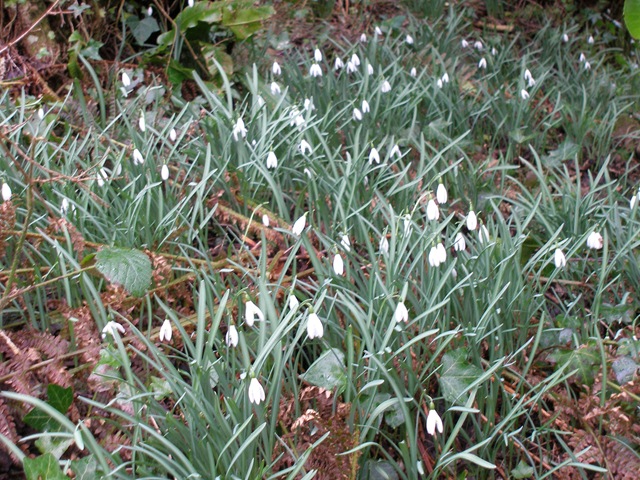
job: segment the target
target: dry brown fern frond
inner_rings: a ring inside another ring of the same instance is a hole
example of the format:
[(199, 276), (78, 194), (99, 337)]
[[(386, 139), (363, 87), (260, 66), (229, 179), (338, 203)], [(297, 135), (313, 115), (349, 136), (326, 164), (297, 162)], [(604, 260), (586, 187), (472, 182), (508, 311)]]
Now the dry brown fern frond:
[(592, 434), (582, 430), (577, 430), (567, 443), (574, 449), (574, 455), (588, 448), (590, 448), (577, 459), (581, 462), (592, 465), (597, 465), (608, 470), (610, 477), (619, 480), (637, 480), (640, 469), (640, 459), (636, 453), (622, 443), (613, 438), (602, 435), (598, 435), (594, 438)]
[(13, 202), (5, 202), (0, 205), (0, 258), (5, 255), (6, 241), (11, 231), (15, 228), (16, 216), (15, 208)]
[(86, 243), (84, 237), (79, 232), (75, 226), (65, 218), (61, 217), (62, 218), (50, 218), (50, 223), (47, 229), (48, 234), (49, 233), (67, 232), (69, 235), (73, 249), (77, 254), (78, 261), (84, 257), (84, 252), (86, 247)]
[[(4, 399), (0, 396), (0, 433), (15, 444), (19, 439), (16, 429), (15, 423), (9, 407), (5, 404)], [(7, 450), (5, 450), (9, 455), (12, 461), (16, 465), (20, 463), (18, 458), (13, 454)], [(0, 450), (4, 449), (3, 445)]]

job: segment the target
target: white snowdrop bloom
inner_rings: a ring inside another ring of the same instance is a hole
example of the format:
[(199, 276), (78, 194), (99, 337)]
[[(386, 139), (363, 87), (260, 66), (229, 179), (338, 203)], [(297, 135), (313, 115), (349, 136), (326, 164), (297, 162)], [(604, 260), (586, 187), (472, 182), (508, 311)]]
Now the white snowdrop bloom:
[(598, 232), (593, 231), (588, 237), (586, 243), (589, 248), (598, 250), (603, 248), (604, 241), (602, 235)]
[(303, 232), (306, 225), (306, 217), (307, 213), (304, 213), (302, 216), (297, 219), (292, 227), (292, 233), (297, 236), (300, 236), (302, 232)]
[(439, 211), (438, 206), (434, 200), (430, 199), (427, 204), (427, 210), (426, 208), (427, 216), (428, 220), (432, 221), (436, 221), (438, 220), (440, 215)]
[(307, 111), (311, 111), (315, 109), (315, 107), (313, 104), (312, 100), (308, 98), (305, 98), (304, 103), (304, 110)]
[[(530, 82), (533, 78), (533, 77), (529, 69), (525, 69), (523, 76), (524, 79), (528, 82)], [(535, 82), (534, 83), (535, 85)]]
[(346, 70), (348, 74), (354, 73), (357, 71), (357, 67), (350, 59), (347, 63), (346, 68)]
[(446, 261), (447, 255), (446, 250), (442, 242), (441, 242), (437, 244), (436, 249), (438, 256), (438, 257), (440, 264), (444, 263)]
[(171, 323), (169, 319), (165, 319), (160, 329), (159, 334), (159, 338), (160, 342), (162, 342), (166, 340), (167, 342), (171, 341), (172, 335), (172, 330)]
[(188, 0), (188, 5), (189, 7), (193, 7), (194, 5), (194, 0)]
[(369, 63), (367, 65), (367, 71), (368, 75), (372, 75), (374, 74), (374, 70), (373, 66)]
[(321, 53), (320, 49), (316, 48), (314, 51), (314, 58), (316, 62), (321, 62), (323, 58), (322, 51)]
[(288, 305), (290, 310), (295, 311), (299, 306), (299, 301), (295, 295), (291, 294), (290, 295), (288, 301)]
[(126, 333), (124, 327), (120, 324), (114, 321), (109, 321), (102, 330), (102, 338), (105, 339), (107, 335), (114, 337), (116, 336), (116, 331), (122, 334)]
[(66, 215), (69, 209), (69, 201), (67, 198), (63, 198), (62, 203), (61, 201), (60, 211), (63, 216)]
[(355, 52), (351, 57), (351, 61), (356, 67), (360, 66), (361, 63), (359, 58), (357, 54)]
[(462, 39), (461, 43), (461, 47), (463, 48), (467, 48), (469, 45), (468, 41), (466, 39)]
[(348, 252), (350, 251), (350, 240), (348, 236), (349, 235), (343, 234), (341, 237), (340, 243), (345, 251)]
[(250, 300), (248, 300), (245, 305), (245, 321), (248, 326), (252, 327), (256, 321), (264, 321), (265, 318), (263, 313), (259, 307), (255, 303)]
[(410, 71), (410, 76), (415, 78), (416, 76), (417, 78), (417, 69), (414, 67), (412, 67)]
[(629, 203), (630, 209), (633, 209), (637, 202), (637, 195), (633, 195), (631, 198)]
[(380, 163), (380, 157), (378, 152), (376, 148), (374, 147), (373, 146), (369, 154), (368, 160), (370, 165), (372, 165), (374, 161), (378, 164)]
[(474, 211), (472, 210), (471, 210), (468, 215), (466, 221), (466, 223), (468, 230), (472, 231), (476, 229), (477, 227), (477, 217)]
[(274, 168), (273, 169), (277, 168), (278, 162), (277, 158), (274, 152), (270, 150), (267, 156), (266, 165), (268, 169)]
[(385, 79), (381, 86), (381, 92), (384, 93), (391, 91), (391, 87), (390, 83), (386, 80)]
[(382, 236), (382, 237), (379, 243), (379, 251), (384, 254), (387, 254), (389, 251), (389, 243), (386, 237), (387, 236)]
[(384, 34), (383, 33), (379, 26), (376, 26), (374, 29), (374, 33), (376, 36), (380, 36)]
[(164, 181), (168, 180), (170, 172), (168, 166), (165, 164), (163, 164), (161, 168), (161, 179)]
[(344, 67), (344, 64), (340, 57), (336, 57), (334, 64), (334, 70), (336, 70), (336, 71)]
[(487, 67), (487, 62), (485, 58), (483, 56), (478, 63), (478, 68), (482, 69), (486, 69)]
[(581, 51), (579, 58), (579, 62), (585, 62), (586, 60), (586, 56)]
[(492, 47), (491, 51), (491, 55), (494, 56), (498, 55), (496, 54), (498, 53), (496, 48), (494, 47)]
[(522, 89), (520, 93), (521, 98), (524, 100), (526, 100), (530, 98), (530, 96), (527, 90), (526, 89)]
[(435, 435), (437, 429), (438, 433), (443, 433), (443, 423), (439, 415), (434, 409), (430, 409), (427, 418), (426, 424), (426, 428), (427, 432), (431, 435)]
[(249, 386), (248, 393), (249, 401), (254, 404), (258, 405), (265, 400), (265, 393), (264, 389), (260, 383), (256, 378), (252, 378)]
[(239, 340), (239, 335), (237, 329), (234, 325), (230, 325), (225, 336), (225, 342), (228, 347), (237, 347)]
[(344, 274), (344, 262), (342, 258), (339, 254), (335, 254), (333, 260), (333, 269), (336, 275), (341, 276)]
[(147, 16), (152, 16), (153, 12), (153, 10), (151, 6), (150, 5), (147, 9)]
[(308, 317), (307, 324), (307, 334), (310, 339), (318, 338), (322, 338), (324, 333), (324, 329), (321, 321), (317, 314), (311, 312)]
[(456, 235), (454, 242), (454, 249), (457, 251), (462, 251), (466, 250), (466, 241), (464, 235), (460, 232), (459, 231)]
[(126, 72), (123, 71), (121, 76), (121, 80), (122, 84), (125, 88), (130, 86), (131, 84), (131, 80), (129, 76)]
[(436, 191), (436, 199), (438, 203), (438, 204), (443, 205), (441, 204), (446, 204), (448, 200), (448, 195), (447, 190), (443, 183), (439, 183), (439, 184)]
[(394, 320), (399, 323), (399, 322), (403, 322), (407, 323), (409, 319), (409, 316), (408, 311), (404, 303), (402, 301), (397, 304), (394, 314)]
[(103, 187), (107, 181), (108, 180), (108, 176), (106, 171), (104, 168), (100, 168), (97, 175), (97, 183), (99, 187)]
[(270, 223), (270, 220), (268, 215), (264, 214), (262, 216), (262, 222), (265, 227), (269, 227)]
[(355, 109), (354, 107), (353, 113), (352, 115), (354, 120), (361, 121), (363, 118), (362, 112), (356, 107)]
[(275, 75), (281, 75), (281, 67), (277, 61), (274, 61), (272, 67), (272, 73)]
[(122, 172), (122, 164), (120, 163), (118, 163), (115, 168), (114, 173), (115, 176), (120, 176)]
[(311, 77), (322, 77), (322, 70), (319, 64), (315, 63), (310, 67), (309, 73)]
[(238, 118), (232, 130), (232, 135), (235, 141), (238, 141), (240, 137), (241, 138), (245, 138), (248, 130), (245, 127), (245, 125), (242, 118)]
[(438, 267), (440, 264), (440, 255), (436, 246), (432, 246), (429, 252), (428, 257), (428, 261), (430, 266), (433, 267)]
[(590, 70), (591, 69), (591, 65), (589, 61), (585, 61), (584, 65), (584, 69), (586, 70)]
[(140, 115), (138, 124), (141, 132), (145, 132), (146, 130), (146, 121), (144, 112)]
[(450, 79), (448, 73), (445, 72), (441, 78), (443, 83), (449, 83)]
[(301, 152), (304, 156), (305, 153), (311, 153), (312, 149), (310, 144), (304, 139), (302, 139), (300, 143), (299, 148)]
[(594, 38), (593, 36), (589, 36), (587, 40), (587, 43), (591, 45), (592, 45), (596, 42), (594, 42)]
[(394, 144), (394, 145), (389, 153), (389, 156), (390, 158), (395, 155), (399, 158), (402, 156), (399, 146), (396, 144)]
[(1, 192), (2, 200), (6, 202), (11, 200), (12, 195), (12, 191), (10, 186), (6, 182), (2, 184)]
[(414, 44), (414, 40), (412, 36), (408, 34), (407, 34), (405, 38), (405, 42), (409, 45), (413, 45)]
[(362, 33), (360, 37), (360, 41), (361, 43), (365, 43), (367, 42), (367, 38), (365, 33)]
[(558, 268), (564, 268), (566, 265), (567, 261), (565, 256), (561, 249), (557, 248), (556, 247), (554, 254), (554, 263), (557, 269)]
[(257, 101), (258, 107), (263, 107), (265, 105), (265, 101), (263, 97), (260, 95), (257, 96)]
[(362, 103), (362, 112), (365, 113), (369, 113), (370, 111), (370, 106), (367, 100), (363, 100)]
[(443, 87), (443, 83), (441, 78), (438, 78), (436, 83), (437, 83), (438, 88), (442, 89), (441, 88)]
[(406, 214), (403, 218), (404, 231), (403, 232), (405, 236), (408, 236), (411, 232), (411, 216), (410, 214)]
[(174, 129), (176, 128), (171, 128), (169, 132), (169, 138), (171, 142), (175, 142), (177, 139), (177, 131)]
[(144, 158), (139, 150), (136, 147), (133, 152), (133, 161), (134, 165), (142, 165), (144, 162)]
[(478, 237), (481, 244), (486, 242), (487, 244), (490, 240), (489, 234), (488, 230), (484, 224), (482, 225), (481, 225), (479, 230), (478, 233)]
[(281, 93), (281, 89), (279, 85), (275, 82), (272, 82), (270, 86), (271, 93), (274, 95), (278, 95)]
[(483, 43), (479, 40), (477, 40), (474, 44), (474, 48), (479, 51), (483, 50)]
[(561, 38), (563, 43), (567, 43), (569, 40), (569, 36), (565, 33), (564, 33)]

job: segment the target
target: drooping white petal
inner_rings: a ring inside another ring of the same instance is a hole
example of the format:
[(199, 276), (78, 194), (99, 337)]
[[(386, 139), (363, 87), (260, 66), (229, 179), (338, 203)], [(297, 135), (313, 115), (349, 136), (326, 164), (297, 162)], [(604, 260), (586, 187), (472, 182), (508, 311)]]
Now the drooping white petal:
[(165, 164), (163, 164), (161, 168), (161, 179), (164, 181), (168, 180), (170, 172), (168, 166)]
[(324, 331), (323, 325), (318, 315), (314, 313), (310, 313), (308, 317), (307, 324), (307, 334), (310, 339), (317, 338), (322, 338)]
[(306, 225), (306, 213), (300, 217), (296, 220), (292, 228), (292, 233), (297, 236), (300, 236), (302, 232), (303, 232)]
[(265, 400), (265, 393), (264, 389), (260, 383), (256, 378), (252, 378), (249, 386), (248, 393), (249, 401), (254, 404), (258, 405)]
[(3, 201), (7, 202), (7, 201), (11, 200), (12, 195), (12, 191), (10, 186), (6, 183), (2, 183), (1, 193)]
[(237, 347), (239, 340), (239, 335), (237, 329), (234, 325), (230, 325), (225, 336), (225, 342), (228, 347)]
[(439, 183), (439, 184), (436, 191), (436, 199), (439, 205), (440, 204), (446, 204), (448, 200), (448, 194), (446, 188), (443, 183)]
[(394, 318), (396, 322), (403, 322), (407, 323), (409, 318), (409, 314), (404, 302), (400, 301), (397, 305), (394, 314)]
[(342, 258), (340, 254), (336, 254), (333, 259), (333, 269), (336, 275), (341, 276), (344, 274), (344, 263)]
[(160, 329), (159, 334), (159, 340), (162, 342), (166, 340), (168, 342), (171, 340), (172, 336), (172, 330), (171, 323), (169, 319), (165, 319)]
[(554, 253), (554, 263), (557, 269), (558, 268), (564, 268), (566, 265), (567, 261), (565, 256), (561, 249), (557, 248)]
[(438, 206), (434, 200), (430, 199), (428, 202), (426, 212), (427, 210), (427, 216), (428, 220), (432, 221), (436, 221), (438, 220), (440, 215)]
[(443, 423), (440, 417), (434, 409), (430, 409), (428, 414), (426, 424), (426, 428), (427, 432), (431, 435), (435, 435), (437, 429), (439, 433), (443, 433)]
[(454, 249), (457, 251), (462, 251), (466, 249), (466, 241), (464, 235), (460, 232), (459, 231), (456, 235), (454, 242)]
[(467, 228), (472, 231), (476, 229), (477, 227), (477, 217), (474, 211), (472, 210), (468, 213), (467, 220), (466, 219)]
[(380, 162), (380, 157), (378, 152), (376, 148), (372, 147), (371, 151), (370, 151), (368, 160), (370, 165), (373, 164), (374, 160), (378, 165)]

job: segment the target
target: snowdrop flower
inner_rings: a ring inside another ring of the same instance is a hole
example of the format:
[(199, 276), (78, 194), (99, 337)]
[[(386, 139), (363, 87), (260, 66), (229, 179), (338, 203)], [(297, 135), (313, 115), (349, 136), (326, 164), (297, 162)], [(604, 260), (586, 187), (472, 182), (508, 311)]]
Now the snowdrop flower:
[(443, 83), (449, 83), (450, 79), (448, 73), (445, 72), (441, 78)]
[(342, 258), (339, 253), (334, 256), (333, 263), (333, 269), (336, 275), (341, 276), (344, 274), (344, 263)]
[(436, 83), (437, 83), (438, 88), (442, 89), (441, 88), (443, 87), (443, 83), (441, 78), (439, 78)]
[(436, 203), (433, 199), (430, 199), (427, 204), (427, 210), (426, 208), (427, 216), (428, 220), (432, 221), (436, 221), (438, 220), (440, 215), (438, 207)]
[(177, 133), (175, 129), (176, 128), (171, 128), (171, 129), (169, 132), (169, 138), (171, 142), (175, 142), (177, 139)]
[(306, 225), (306, 218), (307, 212), (305, 212), (302, 216), (297, 219), (292, 227), (292, 233), (297, 236), (300, 236), (304, 229)]
[(469, 45), (468, 41), (466, 39), (462, 39), (461, 43), (461, 47), (463, 48), (467, 48)]
[(63, 198), (62, 203), (61, 201), (60, 211), (63, 216), (67, 214), (69, 207), (69, 201), (67, 198)]
[(248, 326), (252, 327), (256, 321), (264, 321), (264, 315), (260, 308), (254, 303), (250, 300), (248, 300), (245, 305), (245, 321)]
[(193, 7), (194, 5), (194, 0), (188, 0), (188, 5), (189, 7)]
[(410, 76), (415, 78), (417, 75), (417, 69), (414, 67), (412, 67), (410, 71)]
[(446, 250), (442, 242), (441, 242), (437, 244), (436, 249), (438, 256), (438, 258), (441, 264), (445, 262), (447, 257)]
[(408, 45), (412, 45), (414, 44), (414, 40), (412, 36), (408, 34), (407, 33), (405, 40), (405, 41)]
[(533, 87), (531, 86), (535, 85), (535, 81), (529, 69), (525, 69), (524, 75), (523, 75), (525, 80), (528, 82), (529, 87)]
[(369, 103), (365, 100), (363, 100), (362, 103), (362, 112), (365, 113), (369, 113), (370, 111), (370, 107)]
[(472, 209), (468, 214), (467, 218), (466, 223), (468, 230), (472, 231), (476, 229), (477, 227), (477, 217), (474, 211)]
[(273, 169), (277, 168), (278, 162), (277, 158), (274, 152), (270, 150), (267, 156), (266, 165), (268, 169), (275, 168)]
[(162, 325), (159, 332), (159, 340), (162, 342), (166, 340), (168, 342), (171, 340), (172, 336), (172, 332), (171, 323), (169, 319), (165, 319), (165, 320)]
[(307, 324), (307, 332), (309, 339), (322, 338), (324, 331), (322, 323), (317, 314), (313, 313), (309, 313)]
[(490, 240), (489, 233), (485, 225), (481, 225), (478, 234), (479, 240), (481, 244), (487, 242), (487, 244)]
[(440, 417), (436, 411), (432, 408), (430, 408), (427, 418), (426, 424), (426, 428), (427, 432), (431, 435), (435, 435), (437, 429), (439, 433), (443, 433), (443, 423)]
[(389, 156), (390, 158), (395, 155), (399, 158), (402, 156), (401, 152), (398, 145), (396, 144), (394, 144), (389, 154)]
[(225, 342), (228, 347), (237, 347), (239, 340), (239, 335), (237, 329), (234, 325), (230, 325), (225, 336)]
[(131, 84), (131, 80), (129, 76), (126, 72), (123, 71), (121, 76), (121, 80), (122, 84), (125, 88), (130, 86)]
[(491, 51), (491, 55), (494, 56), (498, 55), (496, 54), (498, 53), (496, 48), (494, 47), (492, 47)]
[(238, 118), (238, 119), (234, 125), (232, 132), (232, 135), (235, 141), (238, 141), (239, 138), (245, 138), (248, 130), (245, 127), (245, 125), (242, 119), (243, 118)]
[(144, 112), (140, 115), (138, 124), (141, 132), (145, 132), (146, 130), (146, 122)]
[[(637, 195), (633, 195), (630, 200), (629, 205), (630, 205), (630, 209), (633, 209), (637, 202)], [(3, 187), (3, 192), (4, 192), (4, 185)], [(4, 193), (3, 193), (3, 197), (4, 197)]]
[(299, 302), (296, 296), (292, 294), (290, 294), (288, 301), (288, 305), (290, 309), (290, 310), (294, 311), (297, 310), (298, 306), (299, 306)]
[(440, 254), (436, 246), (432, 246), (429, 252), (428, 259), (429, 265), (432, 267), (438, 267), (441, 263), (440, 258)]
[(351, 58), (351, 61), (356, 67), (360, 66), (361, 63), (359, 58), (357, 54), (355, 53), (354, 53)]
[(411, 230), (411, 216), (410, 214), (406, 214), (403, 219), (404, 229), (404, 235), (407, 236), (410, 234)]
[(581, 51), (579, 58), (579, 62), (585, 62), (586, 60), (586, 56)]
[(604, 241), (602, 235), (598, 232), (593, 231), (595, 232), (591, 232), (587, 239), (586, 243), (589, 248), (598, 250), (603, 248), (603, 245)]
[(278, 62), (276, 61), (275, 60), (272, 66), (272, 73), (275, 75), (281, 75), (281, 68)]
[(587, 43), (591, 45), (595, 44), (594, 43), (594, 38), (593, 36), (589, 36), (587, 40)]
[(457, 251), (462, 251), (466, 250), (466, 242), (465, 238), (461, 232), (458, 232), (455, 238), (454, 243), (454, 249)]
[(524, 100), (526, 100), (530, 98), (530, 96), (527, 90), (526, 89), (522, 89), (520, 93), (521, 98)]
[(304, 155), (306, 152), (311, 153), (312, 149), (310, 144), (304, 139), (300, 142), (299, 148), (302, 154)]
[(340, 243), (345, 251), (348, 252), (350, 251), (350, 241), (348, 235), (344, 234), (341, 237)]
[(310, 68), (309, 73), (311, 77), (322, 77), (322, 70), (318, 63), (314, 63)]
[(369, 63), (367, 65), (367, 71), (368, 75), (372, 75), (374, 74), (374, 70), (373, 66)]
[(153, 10), (151, 6), (149, 6), (147, 10), (147, 16), (152, 16), (153, 12)]
[(362, 33), (360, 37), (360, 42), (362, 43), (366, 43), (367, 39), (366, 34), (364, 33)]
[(271, 93), (274, 95), (278, 95), (281, 93), (281, 89), (279, 85), (275, 82), (272, 82), (270, 86)]
[(557, 248), (556, 249), (554, 253), (554, 263), (557, 269), (558, 268), (563, 268), (565, 267), (567, 262), (564, 254), (561, 249)]
[(478, 63), (478, 68), (482, 69), (486, 69), (487, 67), (487, 62), (485, 58), (483, 56)]
[(126, 333), (124, 327), (120, 324), (114, 321), (109, 321), (102, 330), (102, 338), (105, 339), (107, 335), (111, 335), (112, 337), (116, 337), (116, 330), (122, 334)]
[(569, 40), (568, 34), (564, 33), (561, 38), (563, 43), (567, 43)]
[(144, 163), (144, 158), (139, 150), (136, 147), (133, 152), (133, 161), (134, 165), (140, 165)]
[(389, 251), (389, 243), (386, 237), (387, 236), (382, 236), (382, 237), (379, 244), (379, 251), (384, 254), (387, 254)]
[(249, 401), (258, 405), (265, 400), (265, 392), (261, 384), (256, 378), (252, 378), (249, 386), (248, 393)]
[(357, 72), (357, 68), (355, 64), (350, 60), (347, 62), (346, 69), (346, 70), (348, 74)]
[(479, 40), (477, 40), (474, 44), (474, 48), (479, 51), (483, 50), (483, 43)]
[(2, 186), (1, 191), (1, 195), (4, 202), (7, 202), (11, 200), (12, 195), (12, 191), (8, 183), (3, 183)]
[(361, 121), (363, 117), (362, 112), (356, 107), (355, 109), (354, 107), (353, 113), (352, 115), (354, 120)]
[(163, 164), (161, 168), (161, 179), (164, 181), (168, 180), (170, 172), (168, 166), (165, 164)]
[(262, 220), (263, 226), (268, 227), (269, 227), (270, 223), (270, 219), (269, 219), (268, 215), (264, 214), (262, 216)]
[(384, 34), (383, 33), (379, 26), (376, 26), (374, 29), (374, 33), (376, 36), (380, 36)]
[(448, 200), (448, 194), (446, 188), (443, 183), (440, 182), (437, 188), (436, 193), (436, 199), (438, 203), (438, 204), (443, 205), (441, 204), (446, 204)]
[(311, 99), (307, 98), (305, 98), (304, 103), (304, 110), (307, 111), (311, 111), (315, 109), (315, 108)]
[(314, 58), (316, 62), (321, 62), (323, 58), (322, 51), (321, 53), (320, 49), (316, 48), (314, 51)]
[(409, 316), (408, 311), (404, 303), (402, 301), (397, 304), (394, 314), (394, 318), (396, 322), (403, 322), (407, 323), (409, 318)]
[(591, 69), (591, 65), (589, 61), (585, 61), (584, 65), (584, 69), (586, 70), (590, 70)]
[(381, 87), (381, 91), (382, 93), (386, 93), (390, 91), (391, 90), (391, 86), (389, 82), (386, 80), (382, 83)]
[(107, 171), (103, 168), (101, 168), (98, 172), (97, 179), (97, 183), (99, 187), (103, 187), (108, 179)]
[(368, 160), (370, 165), (372, 165), (374, 161), (378, 164), (380, 163), (380, 157), (378, 152), (376, 148), (374, 147), (373, 146), (369, 154)]
[(344, 64), (342, 60), (338, 57), (335, 59), (334, 66), (334, 70), (336, 71), (344, 67)]

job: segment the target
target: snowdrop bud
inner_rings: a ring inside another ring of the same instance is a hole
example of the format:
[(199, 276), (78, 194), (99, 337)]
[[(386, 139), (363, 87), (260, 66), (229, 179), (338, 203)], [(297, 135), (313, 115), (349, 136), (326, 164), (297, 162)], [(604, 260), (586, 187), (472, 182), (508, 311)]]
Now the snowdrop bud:
[(561, 249), (557, 248), (554, 253), (554, 263), (557, 269), (558, 268), (563, 268), (565, 267), (567, 262), (564, 254)]
[(587, 40), (587, 43), (591, 45), (595, 44), (594, 43), (594, 38), (593, 36), (589, 36)]
[(587, 245), (589, 248), (598, 250), (603, 248), (603, 245), (604, 241), (602, 235), (599, 233), (594, 231), (588, 236), (587, 241)]
[(264, 321), (264, 315), (260, 308), (256, 304), (249, 300), (245, 303), (245, 321), (248, 326), (252, 327), (256, 321)]
[(136, 147), (133, 152), (133, 161), (134, 165), (140, 165), (144, 163), (144, 158), (139, 150)]
[(569, 40), (569, 38), (567, 34), (565, 32), (562, 36), (562, 41), (563, 43), (567, 43)]
[(230, 325), (225, 336), (225, 342), (228, 347), (237, 347), (239, 340), (239, 335), (237, 329), (234, 325)]
[(278, 62), (276, 61), (275, 60), (272, 66), (272, 73), (275, 75), (281, 75), (281, 68)]
[(432, 221), (436, 221), (438, 220), (440, 215), (438, 207), (436, 203), (433, 199), (428, 200), (427, 209), (427, 216), (428, 220)]
[(447, 257), (446, 250), (442, 242), (441, 242), (437, 244), (436, 249), (436, 250), (438, 254), (438, 258), (441, 264), (445, 262)]
[(404, 303), (402, 301), (397, 304), (394, 314), (394, 318), (396, 322), (403, 322), (407, 323), (409, 318), (409, 316), (408, 311)]
[(265, 392), (261, 384), (256, 378), (252, 378), (249, 386), (248, 393), (249, 401), (258, 405), (265, 400)]
[(357, 68), (354, 63), (350, 60), (347, 63), (346, 69), (347, 73), (355, 73), (357, 70)]
[(443, 83), (441, 78), (440, 78), (438, 79), (437, 80), (437, 85), (439, 89), (440, 87), (440, 90), (443, 86)]
[(487, 244), (490, 240), (489, 233), (485, 225), (481, 225), (478, 234), (479, 240), (481, 244), (487, 242)]
[(141, 132), (145, 132), (146, 130), (146, 122), (144, 112), (140, 114), (138, 125), (139, 123), (139, 128)]
[(586, 60), (586, 56), (581, 51), (579, 58), (579, 62), (585, 62)]
[(403, 219), (404, 229), (404, 235), (407, 236), (411, 233), (411, 216), (410, 214), (406, 214)]
[(446, 188), (443, 183), (439, 183), (439, 184), (436, 191), (436, 197), (438, 204), (443, 205), (441, 204), (446, 204), (448, 199), (448, 194)]
[(99, 187), (103, 187), (108, 179), (108, 176), (105, 169), (101, 168), (98, 172), (97, 179), (97, 183)]
[(1, 194), (3, 201), (7, 202), (11, 200), (12, 195), (12, 191), (8, 183), (3, 183), (1, 190)]
[(270, 151), (267, 156), (267, 158), (266, 165), (268, 169), (274, 168), (273, 169), (277, 168), (278, 162), (277, 158), (274, 152)]
[(311, 99), (307, 98), (305, 98), (304, 103), (304, 110), (307, 111), (311, 111), (315, 109), (315, 108)]
[(389, 243), (386, 237), (387, 236), (383, 236), (380, 241), (379, 246), (379, 251), (384, 254), (387, 254), (389, 251)]
[(389, 154), (389, 156), (390, 158), (395, 155), (399, 158), (402, 156), (401, 152), (398, 145), (396, 143), (392, 148)]
[(367, 63), (367, 71), (368, 75), (372, 75), (374, 74), (374, 70), (373, 66), (369, 63), (368, 65)]
[(472, 231), (476, 229), (477, 227), (477, 217), (474, 211), (472, 209), (468, 214), (467, 218), (466, 223), (468, 230)]
[(342, 60), (338, 57), (335, 59), (334, 66), (334, 70), (336, 70), (336, 71), (344, 67), (344, 64)]
[(288, 303), (290, 310), (294, 311), (297, 310), (298, 306), (299, 306), (299, 302), (296, 296), (292, 294), (290, 294), (289, 298)]
[(270, 219), (269, 219), (268, 215), (264, 214), (262, 216), (262, 222), (265, 227), (269, 227), (270, 223)]
[(461, 47), (463, 48), (467, 48), (469, 45), (468, 41), (466, 39), (462, 39), (461, 43)]
[(281, 89), (279, 85), (275, 82), (272, 82), (270, 86), (270, 90), (273, 96), (274, 95), (278, 95), (281, 93)]
[(149, 6), (147, 10), (147, 16), (152, 16), (153, 12), (153, 10), (151, 6)]
[(171, 128), (170, 132), (169, 133), (169, 137), (172, 142), (175, 142), (177, 139), (177, 133), (175, 129), (176, 128)]
[(357, 67), (360, 66), (360, 60), (357, 54), (355, 52), (352, 56), (350, 61)]
[(322, 77), (322, 70), (318, 63), (314, 63), (310, 68), (309, 73), (311, 77)]
[(524, 100), (530, 99), (529, 98), (530, 96), (527, 90), (526, 89), (522, 89), (520, 93), (521, 98)]
[(316, 62), (321, 62), (323, 58), (322, 51), (321, 53), (320, 49), (316, 48), (314, 51), (314, 58)]
[(307, 324), (307, 332), (309, 339), (318, 338), (322, 338), (324, 331), (322, 323), (317, 314), (311, 312), (308, 317)]
[(412, 45), (414, 44), (414, 40), (412, 36), (408, 34), (407, 33), (405, 40), (405, 41), (408, 45)]
[(310, 153), (312, 150), (311, 146), (305, 139), (301, 140), (299, 147), (300, 150), (303, 155), (307, 152)]
[(380, 36), (383, 35), (382, 31), (379, 26), (376, 26), (374, 30), (374, 32), (376, 36)]
[(365, 113), (369, 113), (370, 111), (370, 107), (369, 103), (365, 100), (363, 100), (362, 103), (362, 112)]
[(63, 216), (67, 214), (69, 207), (69, 201), (67, 198), (63, 198), (62, 203), (61, 201), (60, 211)]
[(496, 48), (494, 47), (492, 47), (491, 51), (491, 55), (494, 56), (498, 55), (496, 54), (498, 53)]
[(410, 71), (410, 76), (415, 78), (417, 75), (417, 69), (414, 67), (412, 67)]
[(162, 342), (166, 340), (168, 342), (171, 340), (172, 336), (172, 331), (171, 322), (167, 319), (166, 318), (162, 325), (159, 332), (159, 340)]
[(426, 424), (426, 428), (427, 432), (431, 435), (435, 435), (437, 429), (438, 433), (443, 433), (443, 423), (439, 415), (434, 409), (430, 408), (427, 418)]
[(247, 133), (247, 130), (243, 121), (240, 117), (235, 124), (232, 131), (232, 135), (235, 141), (238, 141), (239, 138), (245, 138)]
[(381, 87), (381, 91), (382, 93), (386, 93), (390, 91), (391, 90), (391, 86), (389, 82), (386, 80), (382, 83)]
[(304, 229), (306, 225), (306, 217), (307, 213), (305, 212), (302, 216), (297, 219), (292, 227), (292, 233), (297, 236), (300, 236)]
[(455, 238), (454, 243), (454, 249), (457, 251), (464, 251), (466, 248), (466, 242), (465, 238), (461, 232), (458, 232)]
[(487, 67), (487, 62), (485, 58), (483, 56), (478, 63), (478, 68), (482, 69), (486, 69)]
[(450, 80), (449, 77), (448, 73), (445, 72), (441, 78), (443, 83), (449, 83)]
[(483, 43), (479, 40), (477, 40), (474, 44), (474, 48), (479, 51), (483, 50)]
[(371, 151), (370, 151), (368, 160), (370, 165), (372, 165), (374, 161), (378, 164), (380, 163), (380, 157), (378, 152), (376, 148), (372, 147)]
[(342, 257), (338, 254), (337, 253), (334, 257), (333, 262), (333, 269), (336, 275), (341, 276), (344, 274), (344, 263)]
[(131, 80), (129, 76), (126, 72), (123, 71), (121, 76), (121, 80), (122, 84), (125, 88), (130, 86), (131, 84)]
[(584, 69), (587, 70), (587, 71), (591, 69), (591, 65), (589, 61), (585, 61), (584, 65)]
[(362, 33), (360, 37), (360, 42), (362, 43), (366, 43), (367, 39), (366, 34), (364, 33)]
[(163, 164), (161, 168), (161, 179), (164, 181), (168, 180), (170, 172), (168, 166), (165, 164)]
[(343, 248), (346, 252), (349, 252), (350, 250), (350, 241), (348, 235), (345, 234), (341, 236), (341, 238), (340, 242)]
[(354, 120), (361, 121), (363, 117), (362, 113), (358, 108), (354, 108), (353, 112), (353, 116), (352, 114)]

